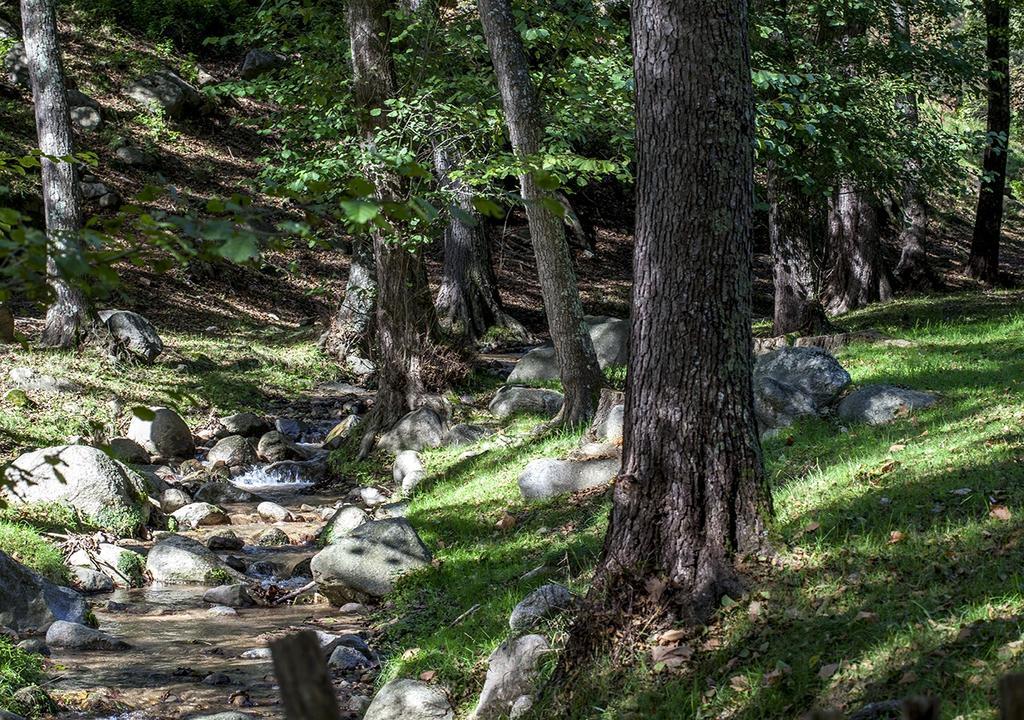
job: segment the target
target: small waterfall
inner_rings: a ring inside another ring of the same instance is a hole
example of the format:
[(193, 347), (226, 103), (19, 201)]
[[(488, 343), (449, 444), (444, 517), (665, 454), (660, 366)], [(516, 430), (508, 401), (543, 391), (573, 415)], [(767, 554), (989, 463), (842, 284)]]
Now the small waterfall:
[(313, 485), (313, 482), (304, 478), (300, 467), (295, 464), (284, 467), (278, 467), (267, 470), (268, 466), (255, 466), (247, 470), (242, 474), (230, 480), (236, 486), (249, 490), (254, 489), (285, 489), (283, 488), (298, 490)]

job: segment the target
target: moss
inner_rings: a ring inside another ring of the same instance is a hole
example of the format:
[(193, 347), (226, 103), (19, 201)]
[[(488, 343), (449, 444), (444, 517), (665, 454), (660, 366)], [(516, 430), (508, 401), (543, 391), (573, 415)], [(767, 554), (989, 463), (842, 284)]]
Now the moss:
[(100, 528), (105, 529), (122, 537), (133, 537), (137, 535), (146, 522), (143, 512), (136, 508), (131, 509), (117, 508), (115, 509), (106, 509), (93, 518), (93, 524)]
[(38, 531), (27, 525), (0, 521), (0, 549), (21, 563), (34, 570), (53, 582), (64, 585), (68, 580), (69, 574), (61, 553), (55, 545), (39, 535)]
[(209, 573), (207, 577), (208, 581), (217, 585), (226, 585), (232, 583), (233, 579), (230, 573), (226, 570), (222, 568), (216, 568)]
[(145, 563), (142, 557), (134, 552), (124, 552), (119, 555), (117, 562), (117, 570), (128, 582), (131, 587), (141, 587), (145, 582)]

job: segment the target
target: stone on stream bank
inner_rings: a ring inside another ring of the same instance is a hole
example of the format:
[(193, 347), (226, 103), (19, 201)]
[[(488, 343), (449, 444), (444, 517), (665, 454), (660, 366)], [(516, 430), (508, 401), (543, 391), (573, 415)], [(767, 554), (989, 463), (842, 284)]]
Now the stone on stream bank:
[(189, 427), (177, 413), (167, 407), (149, 407), (154, 416), (150, 419), (143, 419), (134, 415), (127, 431), (127, 437), (139, 444), (149, 453), (164, 458), (191, 458), (195, 453), (195, 444)]
[[(603, 316), (587, 316), (583, 319), (587, 325), (601, 369), (626, 365), (629, 335), (629, 324), (627, 320)], [(510, 384), (546, 380), (556, 380), (560, 377), (558, 365), (553, 346), (548, 344), (527, 352), (517, 363), (506, 381)]]
[(588, 460), (566, 460), (542, 458), (530, 462), (519, 477), (518, 482), (523, 497), (527, 499), (542, 499), (608, 485), (617, 475), (621, 466), (620, 458), (607, 458)]
[(406, 450), (420, 451), (424, 449), (442, 447), (446, 436), (446, 424), (442, 417), (433, 409), (428, 407), (422, 407), (405, 415), (388, 431), (380, 436), (377, 446), (395, 455)]
[(114, 584), (121, 587), (136, 587), (142, 584), (144, 580), (142, 573), (145, 566), (145, 558), (140, 554), (130, 549), (109, 543), (100, 543), (87, 552), (83, 547), (77, 550), (69, 556), (67, 561), (70, 566), (84, 568), (102, 572), (113, 580)]
[(272, 502), (264, 501), (257, 506), (256, 510), (260, 517), (270, 522), (289, 522), (294, 519), (291, 512), (282, 506)]
[(172, 584), (194, 584), (221, 585), (233, 579), (242, 579), (241, 575), (227, 566), (207, 547), (192, 539), (181, 535), (173, 534), (159, 541), (148, 553), (146, 567), (154, 581)]
[(32, 570), (19, 563), (0, 550), (0, 625), (18, 632), (42, 629), (59, 620), (84, 624), (88, 613), (88, 605), (80, 594), (71, 589), (55, 585)]
[(235, 608), (246, 608), (255, 606), (255, 602), (249, 594), (247, 586), (239, 583), (240, 584), (224, 585), (212, 588), (203, 595), (203, 601), (212, 605), (217, 605)]
[(455, 715), (446, 695), (440, 688), (418, 680), (408, 679), (398, 679), (385, 684), (374, 697), (362, 720), (454, 720)]
[(849, 422), (861, 422), (873, 425), (885, 424), (910, 414), (915, 410), (930, 407), (937, 402), (936, 396), (925, 392), (886, 385), (869, 385), (854, 391), (845, 397), (839, 404), (837, 413), (840, 418)]
[(2, 497), (15, 506), (43, 502), (67, 504), (98, 524), (105, 526), (123, 525), (130, 519), (143, 524), (148, 518), (150, 509), (146, 484), (142, 477), (98, 448), (82, 445), (67, 445), (41, 449), (22, 455), (5, 469), (4, 475), (7, 485), (2, 491)]
[(150, 365), (162, 352), (164, 345), (154, 326), (143, 316), (130, 311), (118, 310), (105, 310), (98, 313), (100, 319), (117, 344), (116, 353), (125, 354)]
[(555, 390), (509, 385), (505, 385), (498, 391), (488, 406), (489, 411), (498, 418), (505, 418), (520, 414), (532, 414), (552, 417), (560, 411), (564, 400), (563, 394)]
[(337, 605), (382, 597), (392, 590), (396, 575), (430, 565), (432, 556), (408, 521), (404, 517), (366, 522), (358, 526), (347, 536), (337, 539), (314, 557), (311, 564), (314, 579), (318, 584), (319, 590), (332, 604)]
[(219, 462), (230, 468), (247, 466), (255, 464), (258, 460), (257, 451), (249, 439), (240, 435), (230, 435), (220, 440), (209, 451), (207, 455), (207, 463), (212, 466)]
[(230, 520), (225, 512), (220, 508), (209, 503), (201, 502), (195, 502), (180, 508), (169, 516), (176, 521), (180, 529), (191, 530), (205, 526), (230, 524)]
[(523, 698), (531, 699), (536, 690), (539, 662), (551, 649), (545, 638), (539, 635), (527, 635), (508, 640), (495, 649), (489, 658), (485, 681), (476, 709), (469, 715), (470, 720), (496, 720), (511, 715), (512, 707)]
[(323, 528), (318, 537), (318, 542), (324, 546), (333, 544), (337, 540), (347, 536), (358, 527), (369, 521), (369, 515), (362, 509), (354, 505), (346, 505), (337, 510)]
[(79, 650), (108, 651), (126, 650), (130, 648), (129, 644), (106, 633), (91, 628), (86, 625), (58, 620), (51, 624), (46, 634), (46, 643), (49, 647)]

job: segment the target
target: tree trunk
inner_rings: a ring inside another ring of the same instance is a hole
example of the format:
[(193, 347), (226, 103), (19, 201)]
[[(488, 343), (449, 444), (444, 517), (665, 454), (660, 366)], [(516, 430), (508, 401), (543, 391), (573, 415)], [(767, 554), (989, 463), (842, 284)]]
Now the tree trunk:
[(1009, 49), (1010, 39), (1010, 0), (983, 0), (986, 25), (986, 57), (988, 64), (988, 113), (987, 126), (988, 142), (983, 159), (983, 174), (977, 207), (976, 218), (967, 269), (969, 275), (988, 283), (998, 280), (1000, 242), (1006, 175), (1009, 133), (1011, 121)]
[(751, 334), (753, 173), (753, 101), (747, 40), (746, 0), (633, 0), (633, 29), (637, 130), (637, 201), (630, 373), (627, 379), (623, 467), (615, 487), (611, 520), (591, 593), (596, 613), (581, 618), (573, 630), (568, 658), (598, 632), (638, 620), (648, 635), (658, 619), (699, 622), (711, 615), (723, 595), (742, 591), (735, 560), (764, 546), (763, 512), (769, 508), (753, 407)]
[(542, 188), (530, 168), (540, 150), (542, 132), (539, 102), (529, 71), (528, 62), (509, 0), (478, 0), (482, 24), (499, 88), (513, 150), (520, 161), (526, 165), (520, 176), (521, 193), (525, 206), (550, 333), (559, 365), (565, 400), (557, 422), (575, 425), (586, 424), (593, 415), (603, 379), (586, 325), (562, 220), (550, 209), (558, 204), (552, 193)]
[(878, 230), (878, 211), (865, 192), (857, 188), (851, 181), (842, 180), (829, 208), (829, 225), (828, 274), (824, 281), (823, 296), (825, 307), (829, 314), (839, 314), (859, 308), (871, 303), (891, 299), (892, 288), (886, 266)]
[(64, 348), (76, 346), (83, 340), (91, 322), (90, 309), (82, 292), (67, 281), (62, 265), (80, 261), (81, 249), (78, 236), (82, 223), (82, 200), (75, 163), (67, 159), (73, 154), (73, 137), (58, 36), (54, 0), (22, 0), (21, 5), (24, 44), (34, 98), (36, 127), (41, 158), (42, 190), (48, 244), (47, 279), (53, 298), (47, 312), (41, 345)]
[(9, 306), (6, 303), (0, 302), (0, 343), (11, 343), (15, 341), (15, 330), (14, 317)]
[[(377, 285), (375, 342), (378, 391), (372, 411), (364, 422), (360, 456), (365, 457), (369, 453), (378, 432), (389, 427), (403, 415), (418, 406), (425, 393), (424, 372), (430, 338), (437, 323), (421, 256), (403, 245), (400, 227), (391, 233), (375, 226), (370, 232)], [(361, 132), (368, 151), (375, 145), (377, 132), (389, 123), (387, 112), (378, 112), (393, 95), (395, 86), (390, 50), (390, 30), (387, 12), (392, 8), (387, 0), (349, 0), (348, 17), (353, 70), (353, 89)], [(378, 200), (399, 201), (404, 191), (401, 179), (393, 169), (368, 165), (363, 171), (375, 185)]]
[[(939, 288), (940, 282), (931, 267), (926, 248), (928, 217), (928, 203), (920, 189), (919, 178), (921, 167), (920, 160), (912, 155), (906, 161), (901, 212), (902, 216), (902, 227), (900, 235), (901, 256), (893, 274), (903, 288), (926, 290)], [(902, 46), (901, 50), (909, 53), (911, 42), (911, 29), (907, 6), (895, 1), (892, 5), (891, 20), (893, 45)], [(911, 92), (899, 103), (907, 126), (913, 132), (920, 123), (916, 96)]]
[(440, 323), (449, 330), (473, 340), (478, 340), (492, 327), (499, 327), (507, 330), (522, 341), (527, 337), (525, 327), (505, 312), (499, 294), (491, 258), (491, 248), (484, 226), (472, 203), (472, 191), (462, 180), (450, 177), (449, 173), (458, 167), (459, 159), (454, 151), (441, 139), (434, 144), (434, 163), (442, 189), (450, 193), (453, 206), (477, 221), (473, 225), (452, 211), (444, 235), (444, 258), (441, 282), (436, 302)]
[(327, 329), (319, 339), (323, 350), (343, 363), (353, 354), (368, 354), (377, 290), (372, 242), (367, 237), (358, 235), (353, 238), (349, 274), (343, 298)]
[(768, 189), (769, 211), (768, 222), (774, 286), (774, 302), (773, 335), (796, 333), (807, 335), (824, 334), (831, 326), (818, 298), (813, 237), (815, 230), (815, 214), (811, 207), (811, 199), (794, 183), (780, 179), (771, 168)]

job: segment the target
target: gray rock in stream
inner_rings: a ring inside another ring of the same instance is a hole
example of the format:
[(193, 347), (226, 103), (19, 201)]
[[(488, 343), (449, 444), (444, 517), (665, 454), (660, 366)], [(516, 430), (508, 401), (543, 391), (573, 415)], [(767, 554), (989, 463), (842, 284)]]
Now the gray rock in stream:
[(220, 585), (232, 579), (241, 579), (241, 575), (227, 566), (208, 548), (196, 541), (184, 536), (172, 534), (156, 544), (148, 553), (146, 567), (154, 581), (175, 584), (203, 584)]
[(374, 697), (362, 720), (454, 720), (455, 714), (445, 694), (440, 688), (418, 680), (408, 679), (398, 679), (385, 684)]
[(0, 550), (0, 626), (6, 626), (18, 632), (45, 628), (57, 620), (84, 623), (88, 610), (88, 605), (80, 594), (70, 589), (53, 584), (34, 571), (19, 563)]
[(106, 633), (80, 624), (63, 621), (56, 621), (49, 628), (46, 635), (46, 642), (49, 647), (82, 650), (112, 651), (125, 650), (131, 648), (129, 644)]
[(180, 508), (170, 515), (178, 524), (178, 527), (185, 530), (192, 530), (204, 526), (229, 524), (230, 520), (224, 511), (218, 507), (209, 503), (201, 502), (195, 502)]
[(240, 584), (224, 585), (212, 588), (203, 595), (203, 601), (212, 605), (217, 605), (235, 608), (242, 608), (253, 607), (256, 603), (249, 594), (247, 586), (239, 583)]

